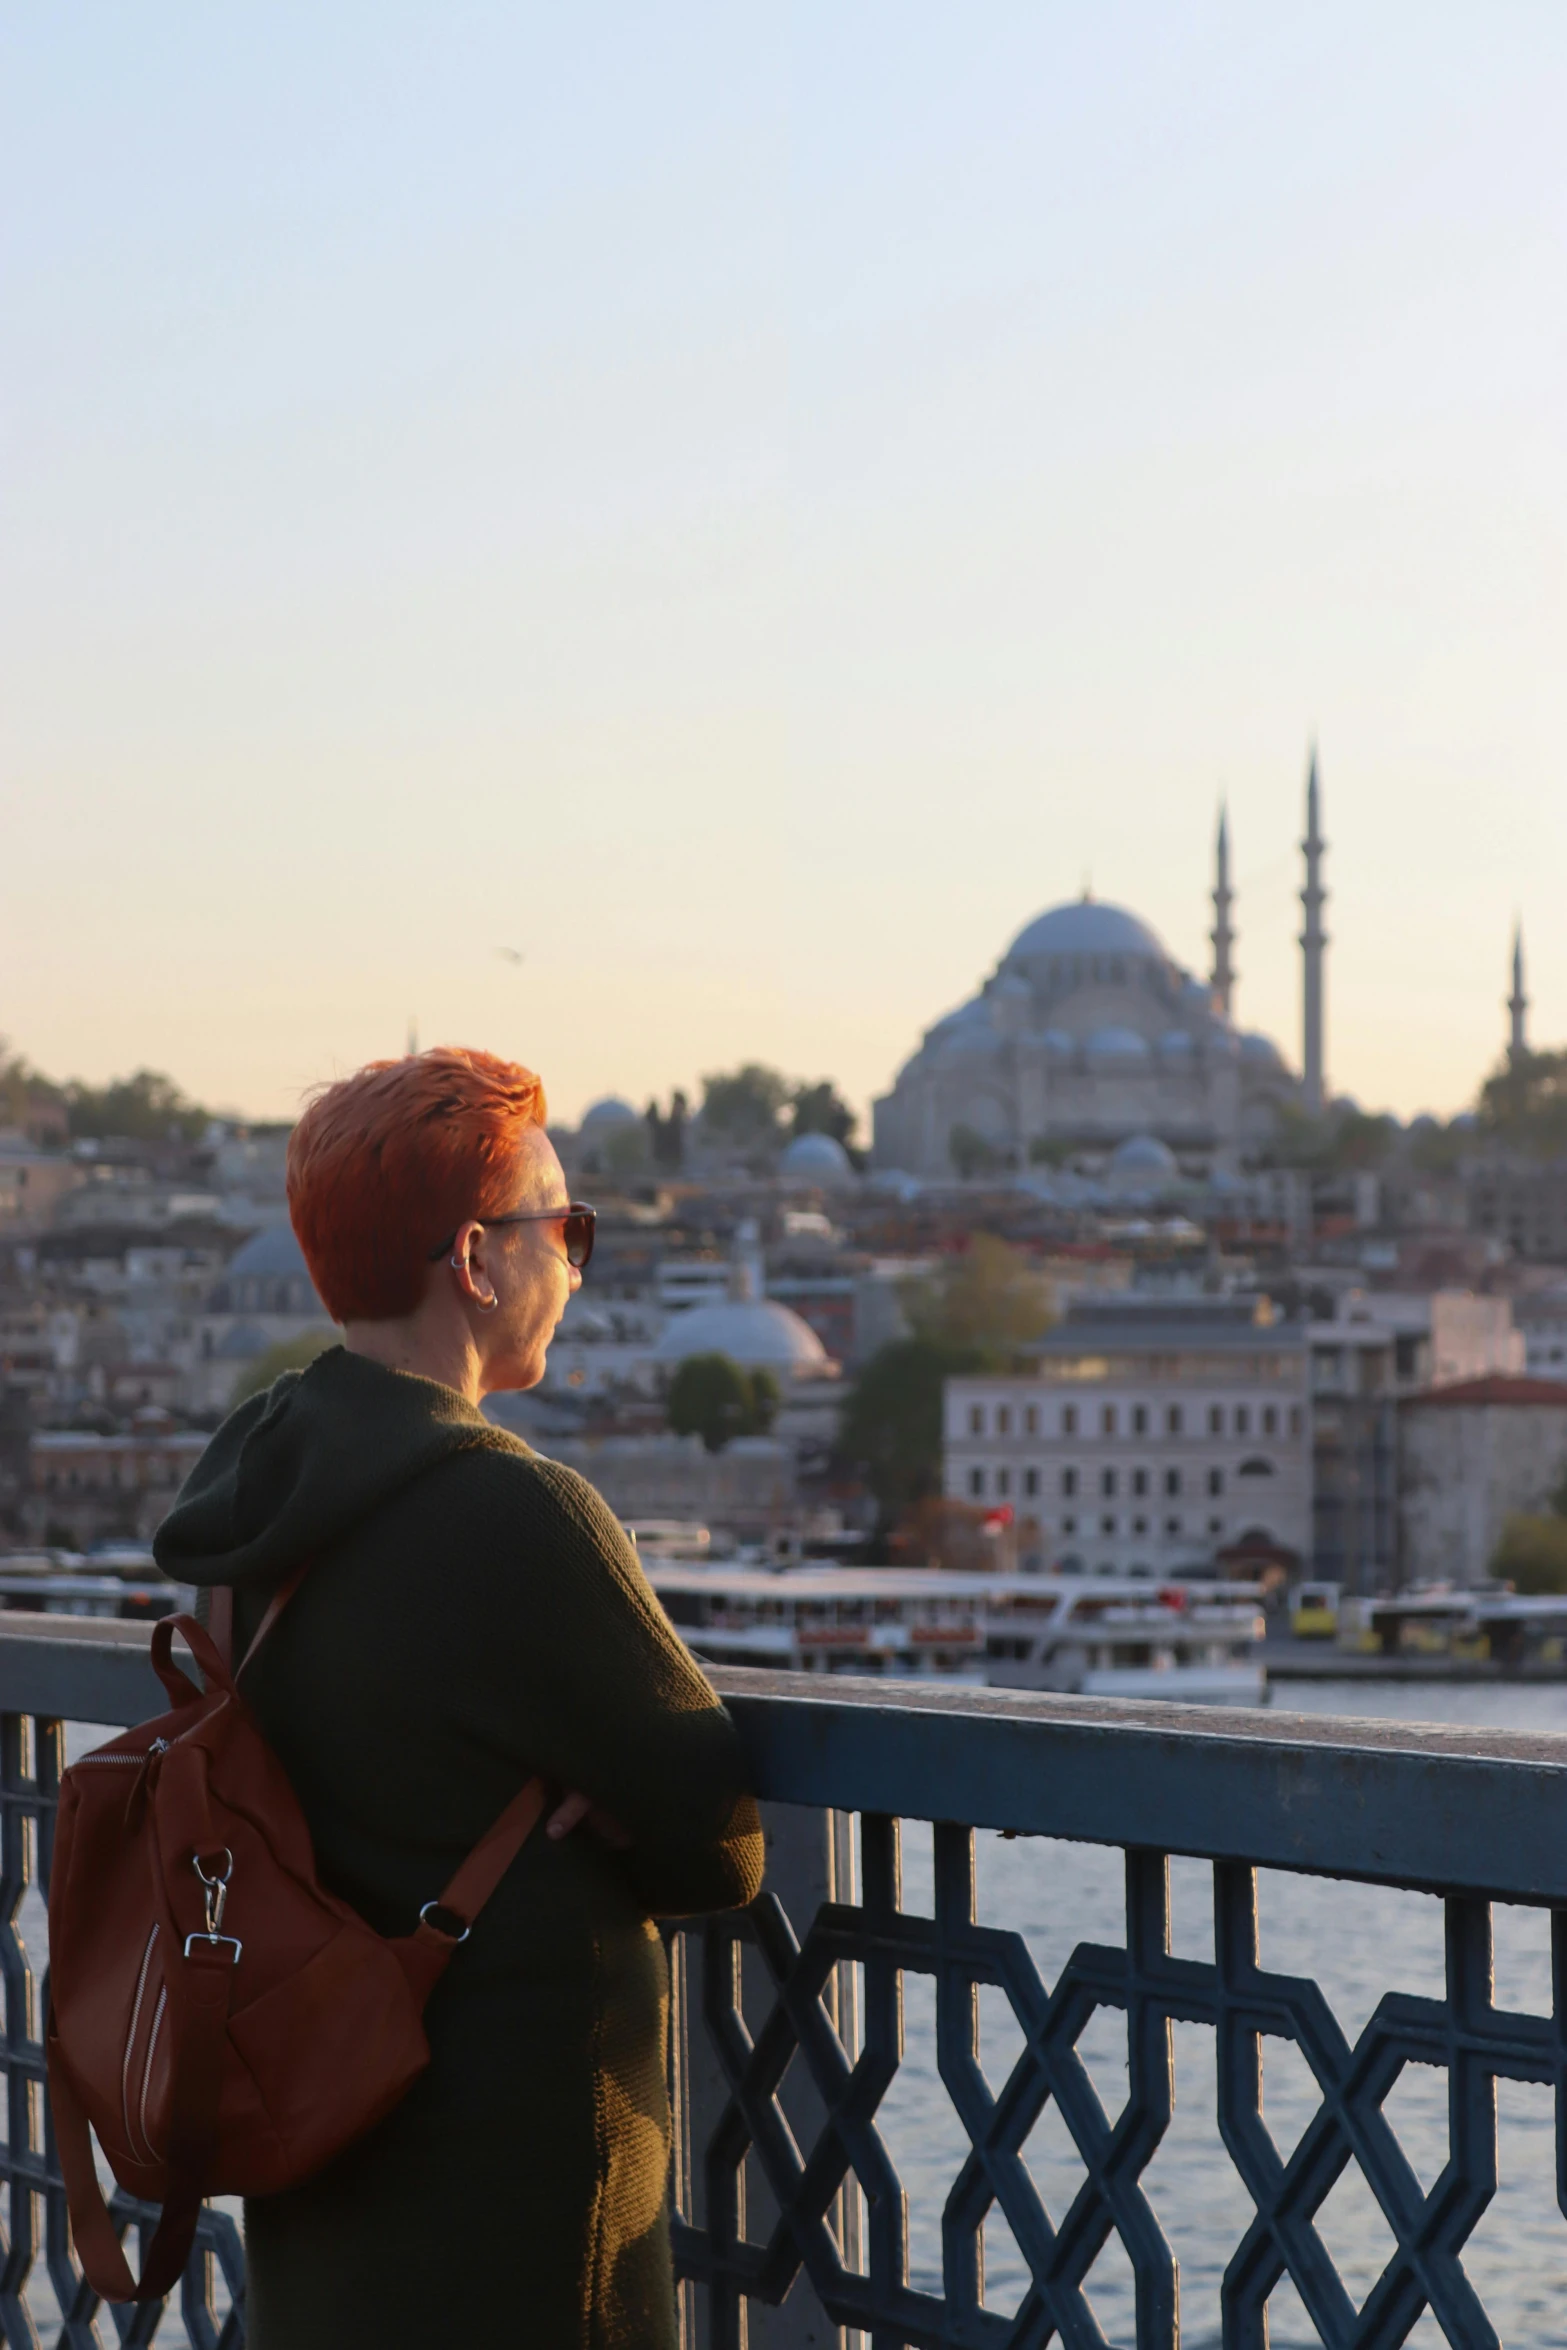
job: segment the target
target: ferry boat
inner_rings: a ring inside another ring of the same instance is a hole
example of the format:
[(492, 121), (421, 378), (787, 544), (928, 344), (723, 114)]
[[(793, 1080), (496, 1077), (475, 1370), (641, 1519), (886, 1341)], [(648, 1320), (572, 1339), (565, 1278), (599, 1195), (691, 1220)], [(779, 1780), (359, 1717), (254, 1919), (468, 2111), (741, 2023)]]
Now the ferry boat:
[(812, 1565), (788, 1566), (652, 1557), (644, 1561), (661, 1605), (697, 1655), (711, 1663), (916, 1678), (936, 1676), (998, 1687), (1241, 1705), (1267, 1702), (1263, 1619), (1256, 1585)]

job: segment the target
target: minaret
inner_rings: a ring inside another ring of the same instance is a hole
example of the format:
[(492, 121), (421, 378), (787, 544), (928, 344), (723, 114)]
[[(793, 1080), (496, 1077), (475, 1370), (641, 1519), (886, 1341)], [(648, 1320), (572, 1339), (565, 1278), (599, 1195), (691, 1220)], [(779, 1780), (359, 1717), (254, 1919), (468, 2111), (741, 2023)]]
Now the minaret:
[(1510, 1020), (1508, 1059), (1510, 1067), (1517, 1068), (1528, 1056), (1525, 1022), (1528, 1002), (1524, 987), (1524, 973), (1521, 920), (1515, 924), (1512, 966), (1512, 991), (1507, 1003)]
[(1233, 994), (1236, 978), (1232, 957), (1235, 937), (1230, 918), (1233, 899), (1229, 876), (1229, 845), (1226, 804), (1221, 803), (1216, 840), (1214, 903), (1215, 925), (1210, 935), (1213, 948), (1211, 989), (1214, 1008), (1228, 1021), (1233, 1017)]
[(1324, 972), (1327, 937), (1321, 921), (1327, 894), (1321, 883), (1321, 862), (1326, 846), (1320, 831), (1319, 789), (1316, 746), (1312, 746), (1307, 786), (1306, 836), (1302, 844), (1305, 860), (1305, 886), (1301, 893), (1305, 919), (1300, 941), (1303, 952), (1303, 1104), (1309, 1116), (1320, 1116), (1325, 1105), (1324, 1042)]

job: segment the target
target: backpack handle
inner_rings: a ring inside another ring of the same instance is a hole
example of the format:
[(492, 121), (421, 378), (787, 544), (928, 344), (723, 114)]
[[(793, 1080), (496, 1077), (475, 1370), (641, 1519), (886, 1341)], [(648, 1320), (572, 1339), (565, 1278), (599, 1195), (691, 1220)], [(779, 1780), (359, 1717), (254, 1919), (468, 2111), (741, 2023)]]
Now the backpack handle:
[(209, 1688), (215, 1685), (233, 1692), (234, 1681), (216, 1645), (194, 1615), (182, 1614), (158, 1620), (153, 1630), (150, 1653), (153, 1666), (173, 1704), (182, 1709), (200, 1702), (202, 1693), (173, 1657), (173, 1642), (176, 1632), (181, 1634), (205, 1677)]

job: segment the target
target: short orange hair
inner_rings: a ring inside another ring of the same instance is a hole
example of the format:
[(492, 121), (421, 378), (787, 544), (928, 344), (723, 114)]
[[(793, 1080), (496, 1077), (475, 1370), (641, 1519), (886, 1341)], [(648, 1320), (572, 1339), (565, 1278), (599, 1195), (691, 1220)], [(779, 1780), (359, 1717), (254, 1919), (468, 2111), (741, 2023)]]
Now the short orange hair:
[(318, 1294), (336, 1322), (391, 1319), (413, 1311), (423, 1295), (430, 1255), (456, 1225), (509, 1207), (521, 1132), (546, 1120), (542, 1080), (526, 1068), (478, 1050), (444, 1046), (395, 1061), (374, 1062), (315, 1094), (292, 1132), (286, 1157), (289, 1214)]

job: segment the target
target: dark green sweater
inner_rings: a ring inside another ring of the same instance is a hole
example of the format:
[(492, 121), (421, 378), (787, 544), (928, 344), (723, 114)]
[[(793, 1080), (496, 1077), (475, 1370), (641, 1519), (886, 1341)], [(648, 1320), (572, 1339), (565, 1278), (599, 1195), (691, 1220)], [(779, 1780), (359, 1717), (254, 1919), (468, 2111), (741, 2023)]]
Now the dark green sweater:
[(489, 1424), (454, 1391), (336, 1349), (241, 1407), (215, 1436), (155, 1540), (159, 1565), (180, 1580), (235, 1584), (237, 1642), (249, 1637), (273, 1588), (305, 1558), (312, 1568), (242, 1684), (307, 1813), (321, 1876), (383, 1933), (406, 1932), (528, 1775), (584, 1791), (625, 1823), (633, 1848), (618, 1855), (582, 1827), (561, 1843), (531, 1838), (453, 1961), (426, 2010), (433, 2063), (396, 2114), (314, 2181), (246, 2208), (251, 2350), (413, 2350), (441, 2340), (541, 2350), (664, 2350), (676, 2341), (664, 2197), (670, 2144), (663, 2069), (668, 1982), (653, 1918), (742, 1905), (760, 1885), (762, 1843), (733, 1724), (661, 1612), (622, 1530), (590, 1485)]

